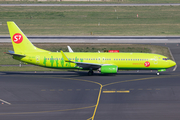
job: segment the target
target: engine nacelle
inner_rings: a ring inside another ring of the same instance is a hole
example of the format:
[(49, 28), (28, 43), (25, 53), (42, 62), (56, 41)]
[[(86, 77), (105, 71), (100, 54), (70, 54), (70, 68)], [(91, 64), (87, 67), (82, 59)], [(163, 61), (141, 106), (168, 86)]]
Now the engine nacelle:
[(118, 69), (118, 67), (114, 65), (104, 65), (106, 66), (101, 66), (101, 73), (103, 74), (110, 73), (108, 74), (113, 73), (113, 74), (117, 73)]

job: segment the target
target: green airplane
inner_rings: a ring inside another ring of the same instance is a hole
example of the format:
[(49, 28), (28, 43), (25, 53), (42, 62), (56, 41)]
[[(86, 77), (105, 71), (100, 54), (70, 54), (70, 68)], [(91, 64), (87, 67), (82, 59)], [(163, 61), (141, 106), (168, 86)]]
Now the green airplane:
[(98, 70), (100, 73), (105, 74), (114, 74), (118, 72), (118, 70), (157, 70), (157, 75), (159, 75), (159, 72), (164, 71), (168, 68), (172, 67), (176, 65), (176, 63), (168, 58), (162, 55), (149, 53), (129, 53), (125, 52), (121, 53), (102, 53), (80, 52), (66, 52), (66, 53), (62, 51), (60, 52), (53, 52), (41, 49), (34, 46), (28, 39), (25, 35), (14, 22), (11, 21), (7, 22), (7, 23), (14, 51), (10, 51), (6, 54), (8, 54), (12, 55), (14, 59), (25, 62), (26, 63), (40, 66), (49, 68), (64, 69), (74, 69), (89, 70), (88, 75), (92, 75), (93, 74), (93, 70)]

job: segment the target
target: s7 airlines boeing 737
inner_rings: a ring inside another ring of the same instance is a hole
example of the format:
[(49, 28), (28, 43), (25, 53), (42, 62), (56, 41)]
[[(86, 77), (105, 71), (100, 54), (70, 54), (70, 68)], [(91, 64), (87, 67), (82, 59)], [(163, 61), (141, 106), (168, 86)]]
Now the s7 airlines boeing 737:
[(14, 51), (9, 51), (9, 53), (6, 53), (12, 55), (14, 59), (25, 62), (26, 63), (32, 64), (44, 67), (60, 69), (76, 69), (89, 70), (88, 74), (91, 75), (93, 74), (93, 70), (97, 70), (101, 72), (103, 74), (107, 73), (105, 74), (117, 73), (117, 71), (121, 69), (124, 70), (149, 70), (166, 71), (166, 69), (175, 66), (176, 64), (175, 62), (162, 55), (157, 54), (145, 53), (125, 53), (127, 52), (119, 53), (105, 53), (73, 52), (68, 52), (64, 53), (63, 51), (59, 52), (53, 52), (41, 49), (34, 46), (28, 39), (25, 35), (18, 27), (14, 22), (7, 22), (8, 27)]

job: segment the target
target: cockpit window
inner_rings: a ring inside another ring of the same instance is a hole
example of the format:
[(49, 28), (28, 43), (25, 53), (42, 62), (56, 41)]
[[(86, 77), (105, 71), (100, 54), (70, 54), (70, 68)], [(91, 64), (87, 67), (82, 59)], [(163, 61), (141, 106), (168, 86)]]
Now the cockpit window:
[(163, 58), (163, 60), (169, 60), (169, 58)]

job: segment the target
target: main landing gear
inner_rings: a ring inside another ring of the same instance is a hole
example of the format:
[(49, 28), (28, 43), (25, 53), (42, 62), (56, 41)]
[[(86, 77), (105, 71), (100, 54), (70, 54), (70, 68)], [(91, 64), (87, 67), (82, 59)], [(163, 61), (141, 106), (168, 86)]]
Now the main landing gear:
[(93, 73), (94, 73), (92, 69), (90, 69), (88, 73), (89, 76), (93, 75)]

